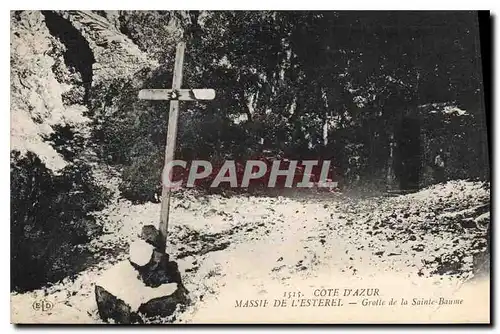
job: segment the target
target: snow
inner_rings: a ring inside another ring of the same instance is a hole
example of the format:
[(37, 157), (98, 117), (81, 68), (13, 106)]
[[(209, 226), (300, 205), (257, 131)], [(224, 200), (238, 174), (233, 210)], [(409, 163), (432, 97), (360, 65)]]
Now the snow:
[[(62, 119), (64, 114), (79, 114), (81, 110), (67, 110), (63, 104), (61, 95), (69, 89), (69, 85), (59, 83), (52, 69), (56, 59), (48, 55), (55, 50), (53, 39), (43, 21), (42, 12), (26, 11), (22, 13), (26, 24), (16, 23), (11, 24), (11, 145), (11, 150), (18, 150), (22, 153), (29, 151), (36, 153), (49, 169), (56, 171), (66, 167), (66, 163), (48, 142), (44, 142), (43, 137), (53, 133), (52, 126)], [(72, 117), (78, 119), (82, 115)]]
[(97, 281), (96, 285), (100, 286), (117, 298), (120, 299), (130, 306), (132, 312), (136, 312), (142, 304), (147, 302), (153, 299), (168, 296), (174, 293), (177, 289), (177, 283), (168, 283), (160, 285), (159, 287), (153, 288), (146, 286), (138, 277), (137, 271), (132, 266), (129, 261), (124, 260), (105, 272), (105, 274)]
[(129, 252), (130, 256), (130, 261), (138, 266), (142, 267), (149, 263), (151, 259), (153, 253), (154, 247), (144, 241), (140, 240), (137, 240), (130, 244), (130, 248)]
[[(354, 287), (367, 284), (379, 287), (388, 293), (395, 289), (408, 292), (429, 291), (437, 295), (452, 288), (457, 291), (456, 296), (469, 294), (463, 283), (474, 277), (473, 256), (486, 249), (486, 229), (477, 227), (463, 228), (461, 222), (467, 219), (485, 220), (490, 219), (475, 209), (489, 203), (489, 184), (461, 180), (433, 186), (413, 194), (394, 197), (355, 198), (339, 194), (287, 194), (275, 197), (235, 196), (227, 198), (219, 195), (199, 196), (190, 191), (178, 192), (172, 200), (167, 251), (178, 264), (184, 284), (194, 302), (183, 312), (176, 315), (176, 323), (212, 322), (232, 315), (236, 295), (278, 299), (282, 291), (293, 289), (308, 291), (314, 288), (335, 286)], [(73, 279), (67, 279), (52, 286), (22, 294), (12, 294), (13, 318), (22, 321), (101, 322), (97, 314), (93, 289), (103, 272), (118, 262), (126, 259), (128, 245), (136, 239), (143, 225), (157, 225), (160, 209), (160, 204), (133, 205), (127, 201), (119, 200), (114, 206), (107, 209), (100, 217), (109, 232), (88, 245), (103, 259), (96, 267), (89, 268)], [(283, 319), (293, 315), (311, 321), (320, 321), (326, 317), (313, 310), (299, 309), (299, 313), (291, 309), (264, 314), (254, 310), (233, 315), (235, 320), (266, 319), (279, 316)], [(23, 307), (41, 296), (57, 303), (51, 316), (42, 318), (29, 307)], [(431, 309), (420, 314), (424, 321), (431, 319), (444, 319), (451, 314), (445, 309)], [(488, 283), (473, 293), (473, 298), (488, 298)], [(108, 276), (109, 282), (116, 282), (122, 274)], [(374, 312), (382, 319), (387, 318), (387, 313)], [(360, 317), (352, 314), (352, 321), (363, 321)], [(482, 303), (474, 310), (480, 313)], [(465, 309), (454, 309), (459, 315)], [(58, 307), (62, 304), (70, 307)]]

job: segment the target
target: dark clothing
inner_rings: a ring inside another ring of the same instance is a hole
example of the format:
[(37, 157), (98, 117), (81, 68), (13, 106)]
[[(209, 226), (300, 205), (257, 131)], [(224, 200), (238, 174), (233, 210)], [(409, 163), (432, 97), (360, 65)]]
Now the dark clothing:
[(440, 183), (445, 182), (445, 171), (443, 167), (434, 166), (434, 178), (435, 182)]
[(435, 182), (440, 183), (445, 182), (445, 164), (443, 159), (441, 155), (439, 154), (435, 157), (434, 162), (434, 168), (433, 166), (434, 172), (434, 178)]

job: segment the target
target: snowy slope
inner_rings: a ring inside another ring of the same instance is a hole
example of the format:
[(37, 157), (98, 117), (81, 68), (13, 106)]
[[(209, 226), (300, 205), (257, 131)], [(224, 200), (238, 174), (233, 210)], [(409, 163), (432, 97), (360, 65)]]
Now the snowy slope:
[[(454, 285), (458, 290), (462, 283), (474, 276), (473, 255), (485, 250), (486, 245), (484, 217), (471, 224), (473, 220), (489, 211), (489, 190), (486, 184), (464, 181), (453, 181), (431, 187), (414, 194), (391, 198), (383, 197), (355, 199), (336, 194), (314, 199), (300, 200), (281, 197), (252, 197), (238, 196), (227, 198), (216, 196), (197, 198), (187, 193), (173, 200), (168, 251), (178, 263), (185, 283), (194, 303), (175, 317), (178, 322), (206, 322), (214, 319), (213, 309), (221, 306), (220, 301), (232, 297), (236, 289), (241, 292), (259, 291), (267, 297), (275, 288), (292, 287), (302, 284), (323, 285), (333, 282), (351, 284), (388, 276), (400, 277), (421, 287)], [(160, 209), (158, 204), (133, 205), (126, 201), (120, 201), (101, 215), (101, 221), (108, 227), (108, 232), (89, 246), (100, 260), (99, 264), (81, 273), (75, 278), (70, 278), (46, 288), (23, 294), (12, 294), (13, 320), (32, 322), (99, 322), (94, 294), (94, 284), (103, 271), (118, 261), (126, 258), (128, 244), (136, 239), (141, 227), (146, 224), (156, 224)], [(32, 301), (43, 297), (56, 303), (52, 312), (41, 314), (30, 309)], [(160, 318), (159, 322), (172, 321)]]

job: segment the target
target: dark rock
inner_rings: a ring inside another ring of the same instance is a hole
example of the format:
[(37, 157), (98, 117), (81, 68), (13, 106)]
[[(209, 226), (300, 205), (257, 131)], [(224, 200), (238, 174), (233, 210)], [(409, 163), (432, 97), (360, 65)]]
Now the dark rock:
[[(111, 320), (116, 323), (123, 324), (141, 323), (143, 317), (170, 316), (174, 312), (178, 305), (183, 306), (189, 302), (188, 296), (188, 292), (180, 281), (173, 283), (166, 283), (153, 287), (147, 286), (129, 261), (122, 261), (114, 266), (104, 273), (96, 284), (95, 292), (99, 315), (103, 320), (107, 321)], [(176, 264), (172, 270), (178, 273)], [(175, 276), (175, 274), (171, 274), (162, 276)]]
[(176, 309), (178, 304), (182, 306), (187, 304), (188, 300), (187, 295), (187, 291), (181, 284), (174, 293), (170, 295), (153, 299), (145, 303), (141, 304), (138, 310), (140, 314), (143, 314), (148, 317), (153, 317), (157, 316), (166, 317), (172, 315)]
[(193, 266), (195, 267), (185, 269), (185, 272), (195, 272), (200, 268), (197, 266)]
[(475, 228), (477, 227), (477, 223), (472, 219), (464, 219), (460, 221), (460, 225), (464, 228)]
[(111, 319), (117, 323), (122, 324), (126, 324), (141, 323), (142, 319), (135, 313), (131, 311), (131, 307), (126, 303), (122, 300), (116, 297), (100, 286), (96, 285), (95, 290), (96, 297), (99, 315), (102, 320), (107, 321)]
[(140, 237), (143, 240), (155, 247), (161, 249), (161, 241), (160, 234), (158, 230), (155, 226), (151, 225), (144, 225), (142, 229)]
[(152, 260), (147, 266), (140, 268), (136, 268), (141, 278), (146, 285), (152, 287), (157, 287), (162, 284), (171, 283), (176, 283), (181, 284), (181, 276), (178, 267), (177, 263), (174, 261), (169, 261), (169, 257), (168, 254), (164, 254), (159, 252), (155, 250), (153, 256)]

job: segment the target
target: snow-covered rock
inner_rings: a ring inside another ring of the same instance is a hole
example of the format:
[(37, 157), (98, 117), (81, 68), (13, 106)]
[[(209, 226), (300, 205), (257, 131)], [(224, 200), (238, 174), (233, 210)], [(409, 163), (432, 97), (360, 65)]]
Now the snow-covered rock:
[(179, 305), (185, 304), (187, 299), (187, 292), (181, 284), (175, 283), (166, 283), (156, 287), (149, 287), (139, 278), (135, 269), (128, 261), (122, 261), (111, 268), (102, 276), (96, 284), (95, 293), (99, 314), (102, 319), (106, 321), (112, 320), (117, 323), (126, 324), (143, 322), (143, 317), (160, 316), (166, 317), (171, 315), (175, 311)]

